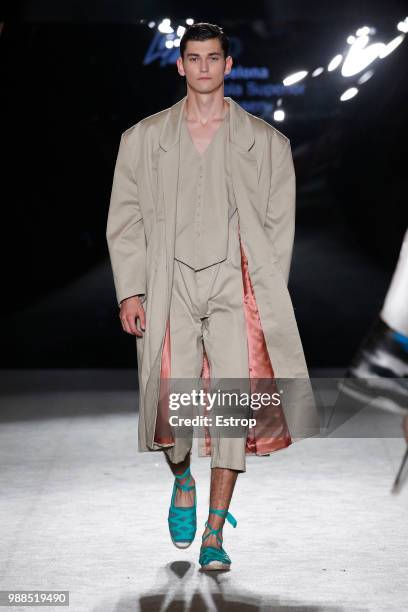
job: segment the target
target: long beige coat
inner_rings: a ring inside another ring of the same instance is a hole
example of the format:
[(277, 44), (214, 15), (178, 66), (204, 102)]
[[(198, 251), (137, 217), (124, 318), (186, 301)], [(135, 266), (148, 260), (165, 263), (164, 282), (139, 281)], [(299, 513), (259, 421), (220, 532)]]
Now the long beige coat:
[[(231, 166), (233, 186), (239, 214), (240, 237), (243, 257), (249, 275), (253, 308), (247, 331), (256, 326), (264, 342), (264, 354), (252, 354), (252, 368), (248, 376), (263, 376), (264, 369), (255, 367), (260, 360), (269, 360), (281, 394), (284, 419), (291, 436), (286, 435), (283, 442), (249, 447), (247, 453), (264, 454), (291, 443), (295, 439), (318, 434), (319, 423), (301, 342), (287, 285), (289, 276), (295, 228), (295, 176), (289, 139), (273, 126), (245, 111), (231, 97), (225, 97), (229, 105)], [(126, 297), (145, 293), (146, 329), (143, 338), (136, 338), (139, 382), (139, 451), (159, 450), (172, 444), (172, 440), (159, 439), (157, 431), (158, 410), (163, 372), (164, 352), (168, 360), (169, 333), (168, 324), (175, 244), (177, 181), (178, 183), (180, 129), (186, 96), (172, 106), (143, 119), (122, 134), (115, 170), (106, 232), (118, 304)], [(263, 429), (263, 441), (272, 433)], [(203, 454), (209, 454), (208, 444)]]

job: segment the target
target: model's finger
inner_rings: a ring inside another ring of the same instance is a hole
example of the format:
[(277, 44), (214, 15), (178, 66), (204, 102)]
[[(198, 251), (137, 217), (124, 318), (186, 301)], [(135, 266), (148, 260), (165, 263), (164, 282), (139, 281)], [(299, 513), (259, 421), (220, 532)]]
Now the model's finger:
[(123, 330), (127, 333), (131, 333), (126, 317), (121, 317), (121, 321)]
[(137, 334), (139, 337), (143, 335), (141, 328), (140, 319), (140, 315), (141, 314), (137, 313), (136, 318), (136, 326)]
[(127, 315), (126, 319), (131, 333), (134, 335), (139, 335), (140, 333), (138, 329), (137, 331), (135, 319), (135, 315)]
[(143, 332), (140, 330), (138, 325), (137, 322), (139, 318), (137, 314), (136, 318), (135, 333), (135, 334), (137, 337), (141, 337), (143, 336)]
[(139, 316), (140, 318), (141, 329), (142, 328), (144, 331), (146, 328), (146, 323), (145, 312), (143, 307), (141, 307)]

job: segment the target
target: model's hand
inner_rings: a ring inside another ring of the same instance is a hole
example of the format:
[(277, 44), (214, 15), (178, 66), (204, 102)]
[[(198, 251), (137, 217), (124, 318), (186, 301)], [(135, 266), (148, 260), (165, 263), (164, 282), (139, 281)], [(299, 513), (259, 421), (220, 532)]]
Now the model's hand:
[[(138, 337), (142, 337), (146, 326), (145, 321), (145, 312), (141, 301), (138, 296), (132, 296), (122, 301), (121, 304), (119, 315), (122, 325), (123, 330), (131, 335), (135, 335)], [(140, 319), (140, 330), (136, 325), (136, 320)]]

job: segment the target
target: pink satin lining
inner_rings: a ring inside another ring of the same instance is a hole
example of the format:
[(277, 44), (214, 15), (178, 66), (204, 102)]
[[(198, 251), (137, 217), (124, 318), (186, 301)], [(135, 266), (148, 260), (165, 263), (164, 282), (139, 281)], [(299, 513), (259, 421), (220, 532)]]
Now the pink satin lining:
[[(244, 251), (239, 232), (241, 252), (241, 263), (243, 282), (243, 303), (247, 330), (249, 374), (251, 393), (278, 392), (276, 385), (274, 373), (267, 349), (253, 289), (248, 270), (248, 261)], [(248, 430), (245, 453), (249, 455), (258, 454), (268, 454), (290, 445), (292, 440), (287, 426), (283, 410), (281, 405), (267, 405), (253, 411), (253, 415), (256, 419), (256, 425)], [(174, 441), (169, 423), (169, 408), (168, 397), (169, 381), (171, 374), (171, 359), (170, 320), (167, 324), (161, 364), (160, 387), (160, 396), (157, 413), (154, 441), (159, 444), (172, 444)], [(204, 389), (209, 390), (205, 380), (209, 380), (210, 370), (208, 358), (203, 346), (203, 365), (201, 374)], [(205, 455), (211, 455), (211, 438), (209, 429), (205, 426)], [(269, 379), (265, 388), (265, 379)]]

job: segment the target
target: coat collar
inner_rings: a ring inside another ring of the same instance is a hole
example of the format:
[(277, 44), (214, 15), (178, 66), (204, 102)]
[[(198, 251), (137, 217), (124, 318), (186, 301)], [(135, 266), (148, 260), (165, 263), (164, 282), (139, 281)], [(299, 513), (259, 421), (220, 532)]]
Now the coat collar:
[[(236, 102), (230, 97), (224, 97), (226, 101), (230, 103), (230, 113), (229, 117), (230, 123), (230, 141), (246, 151), (251, 148), (255, 140), (253, 129), (247, 112)], [(159, 138), (160, 146), (167, 151), (179, 142), (180, 136), (180, 130), (187, 96), (185, 96), (169, 108)]]

